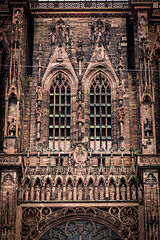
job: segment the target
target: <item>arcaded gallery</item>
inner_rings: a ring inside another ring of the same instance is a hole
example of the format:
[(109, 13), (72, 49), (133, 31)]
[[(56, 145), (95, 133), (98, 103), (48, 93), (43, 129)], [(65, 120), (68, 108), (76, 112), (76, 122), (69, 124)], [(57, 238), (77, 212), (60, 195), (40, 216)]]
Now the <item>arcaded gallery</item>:
[(0, 0), (0, 7), (0, 240), (160, 240), (160, 0), (58, 0)]

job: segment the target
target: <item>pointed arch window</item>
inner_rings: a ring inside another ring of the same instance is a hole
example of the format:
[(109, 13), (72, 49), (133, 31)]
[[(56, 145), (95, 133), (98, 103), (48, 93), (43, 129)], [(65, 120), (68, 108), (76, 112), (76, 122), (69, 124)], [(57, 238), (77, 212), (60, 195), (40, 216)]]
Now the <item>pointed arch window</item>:
[(111, 91), (109, 83), (106, 78), (102, 73), (98, 73), (94, 78), (90, 87), (90, 142), (94, 142), (94, 145), (97, 145), (97, 140), (99, 143), (99, 147), (102, 147), (107, 148), (107, 141), (111, 141)]
[(49, 119), (49, 139), (54, 141), (59, 140), (69, 140), (70, 138), (70, 128), (71, 108), (71, 95), (69, 82), (67, 78), (63, 73), (58, 73), (60, 74), (57, 74), (52, 83), (50, 90), (50, 103), (49, 108), (50, 106)]

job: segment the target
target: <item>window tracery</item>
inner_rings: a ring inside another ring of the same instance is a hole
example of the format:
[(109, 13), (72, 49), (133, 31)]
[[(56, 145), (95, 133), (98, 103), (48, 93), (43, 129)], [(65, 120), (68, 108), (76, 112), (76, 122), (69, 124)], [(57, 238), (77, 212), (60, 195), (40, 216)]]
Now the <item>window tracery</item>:
[[(53, 141), (53, 146), (50, 147), (54, 149), (57, 148), (64, 148), (64, 145), (62, 145), (62, 142), (67, 141), (67, 143), (70, 139), (70, 129), (71, 109), (71, 94), (70, 87), (68, 79), (64, 74), (60, 72), (56, 76), (53, 80), (50, 90), (50, 103), (49, 108), (50, 106), (49, 115), (49, 140)], [(58, 140), (60, 142), (57, 144)]]
[(95, 143), (99, 142), (98, 147), (108, 148), (107, 143), (107, 142), (112, 140), (111, 139), (111, 89), (108, 81), (105, 76), (101, 73), (98, 73), (94, 78), (90, 87), (90, 142), (93, 148), (95, 149), (95, 145), (98, 145)]

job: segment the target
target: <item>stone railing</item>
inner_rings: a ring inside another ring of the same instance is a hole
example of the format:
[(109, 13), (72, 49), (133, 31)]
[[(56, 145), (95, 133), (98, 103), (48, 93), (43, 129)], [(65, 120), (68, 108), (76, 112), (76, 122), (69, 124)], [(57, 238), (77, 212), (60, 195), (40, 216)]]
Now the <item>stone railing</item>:
[(30, 5), (31, 9), (52, 9), (56, 8), (61, 9), (85, 9), (89, 8), (94, 9), (113, 8), (128, 8), (129, 6), (129, 1), (106, 1), (100, 0), (102, 1), (40, 1), (34, 2), (36, 1), (30, 1)]

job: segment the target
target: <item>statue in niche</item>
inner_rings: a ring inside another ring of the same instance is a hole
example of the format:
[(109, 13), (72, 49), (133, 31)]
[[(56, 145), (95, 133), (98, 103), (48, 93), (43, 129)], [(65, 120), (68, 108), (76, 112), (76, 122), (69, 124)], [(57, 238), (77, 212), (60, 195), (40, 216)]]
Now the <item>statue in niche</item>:
[(59, 62), (62, 62), (64, 60), (63, 56), (63, 52), (61, 44), (58, 48), (57, 59), (55, 59)]
[(50, 31), (49, 36), (51, 41), (51, 45), (55, 45), (56, 40), (56, 36), (55, 29), (54, 27), (51, 32)]
[(37, 97), (37, 101), (42, 101), (42, 89), (39, 85), (36, 90)]
[(82, 108), (83, 107), (79, 106), (78, 111), (78, 122), (82, 122)]
[(94, 187), (91, 183), (88, 188), (89, 194), (89, 200), (94, 200)]
[(141, 38), (146, 38), (147, 31), (146, 26), (147, 28), (147, 21), (145, 17), (143, 16), (142, 16), (139, 21), (139, 33)]
[(78, 200), (83, 200), (83, 186), (80, 184), (78, 187)]
[(12, 119), (9, 123), (8, 121), (8, 136), (15, 136), (16, 134), (16, 121), (13, 117)]
[(120, 85), (117, 90), (118, 98), (119, 101), (123, 101), (123, 96), (125, 92), (124, 86), (122, 85)]
[(38, 106), (36, 110), (36, 114), (37, 128), (37, 138), (40, 138), (41, 124), (42, 110), (40, 106)]
[(110, 195), (110, 200), (115, 200), (115, 194), (116, 190), (114, 184), (111, 184), (109, 191)]
[(118, 117), (120, 122), (123, 122), (124, 121), (125, 111), (125, 107), (121, 105), (120, 105), (118, 109)]
[(149, 118), (145, 118), (147, 119), (144, 121), (144, 131), (145, 137), (148, 137), (153, 135), (152, 126), (152, 122)]
[(136, 189), (135, 185), (132, 185), (131, 188), (131, 198), (132, 200), (136, 200)]
[(16, 25), (18, 22), (20, 24), (22, 20), (22, 13), (18, 8), (15, 12), (14, 17)]
[(46, 187), (46, 200), (50, 200), (51, 196), (51, 188), (50, 184), (47, 184)]
[(73, 189), (70, 183), (67, 187), (67, 190), (68, 200), (73, 200)]
[(138, 189), (138, 199), (141, 203), (143, 199), (143, 187), (141, 183)]
[(103, 61), (105, 56), (104, 50), (100, 45), (97, 51), (97, 61)]
[(35, 187), (35, 200), (39, 201), (40, 200), (40, 196), (41, 188), (39, 184), (38, 183)]
[(99, 187), (99, 196), (100, 200), (104, 200), (104, 187), (102, 183)]
[(30, 190), (29, 184), (26, 184), (25, 187), (25, 192), (24, 197), (27, 202), (29, 200), (29, 196)]
[(41, 106), (38, 106), (36, 110), (36, 118), (37, 122), (41, 122), (42, 112)]
[(62, 200), (62, 187), (59, 183), (57, 186), (57, 190), (56, 188), (57, 192), (57, 200)]
[(121, 200), (126, 200), (126, 188), (124, 184), (123, 183), (120, 189), (120, 192)]

